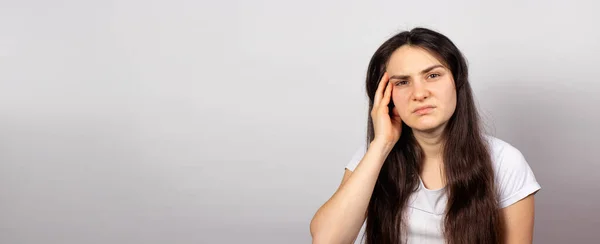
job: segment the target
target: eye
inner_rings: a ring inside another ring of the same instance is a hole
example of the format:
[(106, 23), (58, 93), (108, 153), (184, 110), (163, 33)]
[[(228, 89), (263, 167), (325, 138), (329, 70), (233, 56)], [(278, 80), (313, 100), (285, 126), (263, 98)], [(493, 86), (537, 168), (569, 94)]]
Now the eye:
[(397, 86), (400, 86), (408, 84), (408, 81), (404, 80), (402, 80), (395, 82), (396, 87)]
[(434, 73), (431, 74), (427, 77), (430, 78), (436, 78), (440, 76), (440, 74)]

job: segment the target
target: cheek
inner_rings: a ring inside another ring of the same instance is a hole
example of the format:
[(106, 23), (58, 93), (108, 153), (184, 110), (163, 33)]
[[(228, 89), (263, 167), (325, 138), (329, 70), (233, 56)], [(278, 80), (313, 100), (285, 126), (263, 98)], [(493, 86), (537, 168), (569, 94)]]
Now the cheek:
[(433, 92), (439, 101), (443, 101), (444, 103), (448, 103), (456, 100), (456, 90), (454, 86), (454, 83), (452, 79), (444, 79), (446, 80), (441, 80), (430, 87)]
[(456, 90), (452, 82), (451, 85), (447, 87), (448, 94), (447, 97), (447, 102), (449, 102), (451, 104), (456, 104), (456, 96), (457, 98)]
[(392, 97), (392, 101), (394, 104), (395, 108), (399, 113), (401, 116), (407, 114), (408, 106), (408, 102), (405, 95), (399, 92), (393, 92)]
[(456, 94), (457, 93), (454, 93), (449, 100), (449, 105), (450, 103), (452, 107), (451, 108), (453, 111), (455, 108), (457, 103)]
[(403, 103), (402, 101), (402, 97), (403, 97), (401, 93), (395, 90), (395, 91), (392, 92), (391, 101), (394, 105), (396, 107), (401, 107)]
[(451, 114), (453, 114), (455, 110), (457, 101), (457, 96), (455, 88), (451, 82), (451, 85), (444, 88), (445, 91), (443, 100), (445, 105), (446, 105), (446, 110)]

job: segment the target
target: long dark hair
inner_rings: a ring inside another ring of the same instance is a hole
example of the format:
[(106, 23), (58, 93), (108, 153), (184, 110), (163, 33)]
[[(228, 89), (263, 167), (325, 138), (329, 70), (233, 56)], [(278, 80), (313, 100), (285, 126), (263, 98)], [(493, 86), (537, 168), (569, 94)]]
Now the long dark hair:
[[(467, 64), (462, 54), (450, 39), (440, 33), (424, 28), (415, 28), (410, 31), (401, 32), (383, 43), (375, 52), (369, 64), (366, 80), (366, 89), (369, 100), (369, 111), (372, 110), (374, 97), (381, 77), (385, 71), (387, 62), (394, 51), (405, 44), (423, 48), (439, 58), (450, 70), (455, 82), (457, 103), (455, 111), (449, 120), (443, 133), (443, 156), (446, 191), (448, 201), (443, 224), (443, 232), (446, 242), (450, 244), (475, 243), (502, 243), (503, 233), (490, 155), (473, 97), (468, 78)], [(411, 129), (403, 122), (402, 135), (386, 159), (378, 177), (368, 206), (365, 236), (366, 243), (371, 244), (403, 243), (406, 236), (407, 225), (403, 219), (409, 197), (419, 186), (419, 174), (424, 153), (416, 141)], [(372, 119), (369, 114), (367, 142), (374, 140), (374, 132)]]

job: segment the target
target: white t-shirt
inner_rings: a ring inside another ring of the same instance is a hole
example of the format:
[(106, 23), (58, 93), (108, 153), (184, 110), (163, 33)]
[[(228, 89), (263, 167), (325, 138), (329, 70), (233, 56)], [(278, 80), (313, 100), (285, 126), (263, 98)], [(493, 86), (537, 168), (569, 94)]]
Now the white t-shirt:
[[(496, 184), (499, 189), (499, 204), (501, 208), (507, 207), (531, 194), (536, 192), (541, 188), (526, 160), (520, 151), (508, 143), (492, 136), (487, 136), (491, 151), (492, 163), (494, 169)], [(413, 193), (409, 199), (406, 219), (408, 226), (408, 243), (431, 244), (443, 244), (444, 240), (442, 232), (444, 214), (447, 202), (447, 198), (444, 188), (434, 190), (426, 189), (420, 179), (420, 184), (416, 192)], [(355, 169), (366, 152), (367, 148), (365, 143), (356, 152), (346, 167), (351, 171)], [(364, 223), (358, 237), (355, 243), (363, 243), (362, 238), (364, 231), (365, 225)]]

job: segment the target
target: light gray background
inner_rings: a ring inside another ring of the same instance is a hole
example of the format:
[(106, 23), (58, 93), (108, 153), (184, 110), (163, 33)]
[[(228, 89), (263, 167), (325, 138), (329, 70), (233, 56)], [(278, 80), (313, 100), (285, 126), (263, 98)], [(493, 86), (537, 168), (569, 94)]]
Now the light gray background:
[(0, 0), (0, 243), (310, 243), (309, 223), (316, 209), (330, 197), (340, 182), (344, 167), (365, 135), (367, 106), (363, 83), (369, 58), (379, 45), (398, 31), (420, 26), (436, 29), (450, 37), (466, 55), (470, 65), (472, 86), (490, 132), (523, 151), (543, 188), (536, 197), (535, 243), (595, 243), (600, 237), (600, 201), (598, 173), (599, 71), (600, 42), (598, 4), (591, 1), (505, 1), (485, 4), (478, 1), (164, 1), (82, 1)]

